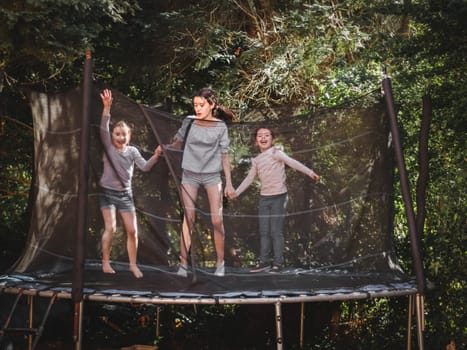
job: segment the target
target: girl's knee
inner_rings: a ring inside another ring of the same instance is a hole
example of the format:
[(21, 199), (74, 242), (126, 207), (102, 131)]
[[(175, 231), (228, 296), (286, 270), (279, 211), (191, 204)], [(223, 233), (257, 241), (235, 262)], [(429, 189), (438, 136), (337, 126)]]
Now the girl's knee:
[(211, 217), (211, 220), (213, 227), (220, 231), (224, 230), (223, 229), (223, 220), (221, 216), (216, 216), (218, 215)]
[(135, 238), (137, 237), (137, 232), (136, 228), (130, 228), (132, 229), (128, 229), (127, 232), (128, 237)]
[(192, 222), (195, 220), (195, 211), (190, 209), (185, 209), (184, 215), (184, 219), (187, 221)]
[(108, 235), (112, 235), (112, 237), (115, 233), (117, 229), (116, 226), (111, 226), (109, 227), (105, 227), (104, 230), (103, 235), (108, 236)]

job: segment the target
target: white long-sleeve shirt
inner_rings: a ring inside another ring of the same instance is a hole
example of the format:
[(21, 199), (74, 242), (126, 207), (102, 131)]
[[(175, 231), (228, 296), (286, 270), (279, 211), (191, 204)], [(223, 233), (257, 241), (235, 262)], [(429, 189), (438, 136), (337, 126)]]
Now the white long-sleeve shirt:
[(312, 170), (303, 164), (285, 154), (279, 147), (274, 146), (252, 159), (251, 167), (248, 174), (236, 190), (237, 196), (246, 190), (251, 184), (257, 176), (260, 181), (260, 194), (266, 196), (282, 194), (287, 192), (285, 166), (286, 165), (309, 176), (314, 172)]
[(221, 171), (223, 169), (222, 162), (222, 154), (229, 152), (229, 146), (230, 142), (228, 134), (228, 128), (223, 120), (213, 121), (207, 125), (199, 125), (192, 121), (191, 129), (186, 136), (186, 131), (190, 121), (195, 116), (188, 116), (183, 122), (175, 137), (176, 140), (183, 142), (186, 137), (182, 166), (183, 169), (198, 173), (212, 173)]

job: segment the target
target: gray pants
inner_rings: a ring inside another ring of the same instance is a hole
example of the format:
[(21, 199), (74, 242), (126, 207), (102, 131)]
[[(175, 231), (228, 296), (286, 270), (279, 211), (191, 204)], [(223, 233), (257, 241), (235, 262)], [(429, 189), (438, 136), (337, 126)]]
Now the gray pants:
[(284, 261), (283, 255), (284, 245), (284, 226), (287, 203), (287, 193), (270, 196), (260, 196), (259, 201), (259, 221), (260, 243), (260, 261), (263, 263), (271, 263), (278, 265), (283, 265)]

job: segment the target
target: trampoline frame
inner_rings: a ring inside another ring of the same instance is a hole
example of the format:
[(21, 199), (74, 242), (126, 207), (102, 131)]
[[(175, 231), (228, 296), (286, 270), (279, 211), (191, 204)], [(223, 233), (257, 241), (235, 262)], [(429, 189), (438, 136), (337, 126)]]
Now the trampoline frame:
[[(83, 294), (83, 300), (74, 304), (74, 315), (82, 315), (84, 302), (143, 304), (150, 304), (157, 305), (156, 326), (156, 335), (160, 334), (159, 305), (258, 305), (263, 304), (274, 305), (276, 334), (276, 350), (283, 350), (284, 344), (282, 321), (282, 304), (300, 304), (300, 316), (299, 347), (303, 348), (304, 336), (305, 303), (316, 302), (351, 301), (375, 298), (386, 298), (408, 296), (407, 333), (407, 342), (406, 349), (411, 350), (413, 314), (416, 314), (417, 341), (421, 350), (423, 349), (424, 311), (424, 296), (419, 293), (416, 288), (374, 292), (364, 292), (324, 294), (296, 296), (264, 297), (249, 297), (237, 298), (221, 297), (217, 298), (211, 297), (175, 297), (171, 298), (162, 297), (123, 296), (118, 294), (110, 295), (99, 293)], [(72, 293), (64, 291), (26, 289), (14, 287), (0, 287), (2, 293), (18, 295), (16, 301), (5, 324), (0, 332), (0, 342), (5, 333), (28, 334), (28, 350), (34, 350), (42, 333), (47, 318), (53, 304), (56, 299), (72, 300)], [(29, 328), (7, 328), (14, 312), (17, 302), (22, 295), (27, 296), (29, 301)], [(49, 306), (39, 327), (33, 329), (33, 301), (34, 297), (50, 298)], [(81, 349), (82, 343), (81, 336), (78, 337), (74, 336), (75, 349)], [(75, 321), (74, 333), (81, 335), (81, 323), (77, 326)]]

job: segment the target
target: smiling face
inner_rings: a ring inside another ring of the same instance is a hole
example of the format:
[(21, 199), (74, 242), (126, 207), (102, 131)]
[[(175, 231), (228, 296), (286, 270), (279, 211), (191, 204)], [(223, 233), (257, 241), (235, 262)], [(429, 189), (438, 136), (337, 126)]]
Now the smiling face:
[(256, 144), (259, 148), (262, 153), (272, 147), (273, 141), (273, 137), (272, 133), (269, 129), (263, 128), (261, 128), (257, 130), (256, 135), (256, 139), (255, 137)]
[(213, 109), (215, 108), (215, 104), (213, 103), (210, 104), (206, 99), (206, 98), (199, 96), (195, 96), (193, 99), (193, 104), (195, 113), (197, 118), (200, 119), (206, 120), (207, 119), (212, 119), (213, 117)]
[(113, 129), (112, 132), (112, 142), (114, 146), (117, 150), (122, 150), (129, 144), (130, 140), (131, 133), (129, 127), (125, 124), (121, 123), (117, 123)]

